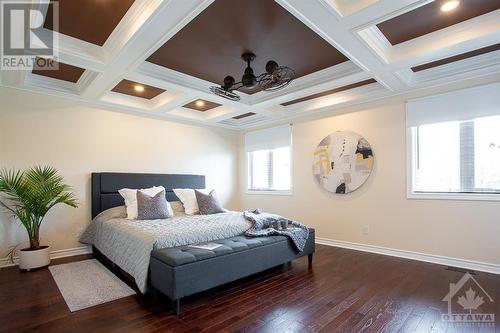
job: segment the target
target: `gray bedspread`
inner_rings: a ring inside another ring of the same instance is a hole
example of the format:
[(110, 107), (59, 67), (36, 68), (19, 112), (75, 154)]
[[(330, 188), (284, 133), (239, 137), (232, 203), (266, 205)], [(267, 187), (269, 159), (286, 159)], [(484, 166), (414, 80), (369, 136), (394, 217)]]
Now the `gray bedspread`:
[(182, 215), (160, 220), (126, 220), (125, 207), (116, 207), (103, 212), (96, 217), (87, 228), (80, 238), (80, 242), (93, 245), (108, 258), (134, 278), (140, 291), (144, 293), (147, 288), (147, 277), (151, 251), (158, 248), (166, 248), (211, 241), (240, 235), (251, 227), (251, 223), (247, 221), (241, 212), (231, 212), (209, 215), (198, 215), (192, 216)]
[[(296, 248), (299, 252), (303, 251), (305, 245), (309, 235), (309, 231), (307, 227), (298, 222), (286, 218), (279, 215), (261, 212), (258, 208), (257, 210), (244, 212), (244, 217), (253, 224), (251, 228), (246, 231), (245, 235), (252, 237), (263, 237), (273, 235), (282, 235), (291, 239)], [(277, 230), (271, 226), (275, 223), (280, 223), (285, 222), (290, 226), (286, 229)]]

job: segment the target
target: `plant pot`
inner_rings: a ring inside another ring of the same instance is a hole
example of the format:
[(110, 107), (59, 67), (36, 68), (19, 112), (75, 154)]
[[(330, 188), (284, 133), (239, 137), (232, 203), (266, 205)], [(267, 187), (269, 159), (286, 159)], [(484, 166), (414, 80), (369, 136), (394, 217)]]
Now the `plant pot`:
[(21, 269), (30, 270), (36, 268), (47, 266), (50, 264), (50, 250), (49, 246), (43, 246), (37, 250), (24, 249), (20, 250), (19, 255), (19, 268)]

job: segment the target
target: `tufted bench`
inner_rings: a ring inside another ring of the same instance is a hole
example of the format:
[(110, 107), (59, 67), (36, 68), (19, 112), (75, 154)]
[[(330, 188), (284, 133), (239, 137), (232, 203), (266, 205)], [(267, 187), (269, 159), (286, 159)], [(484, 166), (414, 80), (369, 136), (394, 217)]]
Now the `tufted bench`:
[(310, 229), (310, 234), (303, 252), (298, 253), (289, 239), (283, 236), (253, 237), (240, 236), (210, 242), (222, 245), (214, 250), (208, 250), (184, 246), (154, 250), (151, 255), (150, 266), (150, 283), (152, 287), (170, 298), (174, 303), (174, 310), (178, 314), (180, 310), (180, 298), (187, 296), (242, 278), (285, 263), (302, 256), (309, 255), (309, 264), (311, 264), (315, 246), (315, 238), (314, 229)]

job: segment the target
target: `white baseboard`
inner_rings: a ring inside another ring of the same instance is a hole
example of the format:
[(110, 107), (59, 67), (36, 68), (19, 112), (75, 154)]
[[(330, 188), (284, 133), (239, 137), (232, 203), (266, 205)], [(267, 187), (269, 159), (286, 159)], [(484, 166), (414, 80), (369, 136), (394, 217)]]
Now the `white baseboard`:
[(414, 260), (455, 267), (478, 271), (486, 272), (496, 274), (500, 274), (500, 265), (496, 264), (463, 259), (442, 256), (397, 249), (383, 247), (374, 245), (370, 245), (351, 242), (324, 238), (316, 238), (316, 243), (318, 244), (343, 248), (379, 254)]
[[(316, 243), (318, 244), (349, 249), (378, 254), (385, 255), (414, 260), (455, 267), (496, 274), (500, 274), (500, 265), (496, 264), (456, 258), (442, 256), (411, 251), (397, 249), (365, 244), (351, 242), (324, 238), (316, 237)], [(89, 246), (83, 246), (81, 247), (52, 251), (50, 257), (53, 259), (92, 253), (92, 248)], [(0, 268), (5, 267), (18, 265), (18, 257), (14, 257), (14, 263), (11, 262), (9, 258), (0, 258)]]
[[(51, 251), (50, 254), (50, 259), (54, 259), (72, 256), (81, 255), (92, 253), (92, 248), (89, 246), (84, 246), (80, 247), (61, 250)], [(0, 258), (0, 268), (5, 267), (18, 265), (18, 257), (14, 257), (14, 262), (12, 263), (10, 259), (11, 258)]]

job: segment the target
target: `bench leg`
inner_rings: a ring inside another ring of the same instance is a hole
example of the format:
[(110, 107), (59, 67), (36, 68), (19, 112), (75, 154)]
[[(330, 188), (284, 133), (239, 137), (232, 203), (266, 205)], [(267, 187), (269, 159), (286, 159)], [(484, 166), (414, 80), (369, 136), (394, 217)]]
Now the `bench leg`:
[(311, 253), (312, 254), (308, 254), (308, 264), (310, 268), (312, 266), (313, 258), (313, 254)]
[(180, 299), (176, 299), (178, 300), (173, 300), (171, 305), (172, 311), (177, 317), (180, 313)]

